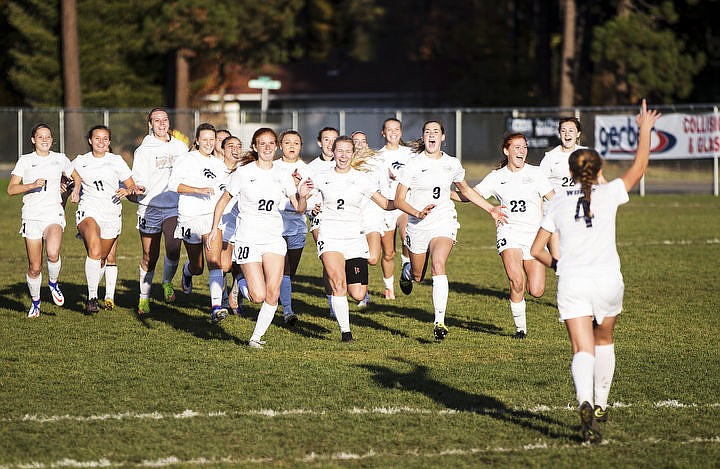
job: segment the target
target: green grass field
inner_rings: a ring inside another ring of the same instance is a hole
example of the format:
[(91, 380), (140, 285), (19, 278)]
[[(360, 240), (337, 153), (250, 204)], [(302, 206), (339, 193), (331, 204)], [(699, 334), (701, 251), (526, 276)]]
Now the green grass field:
[(372, 305), (366, 310), (350, 309), (355, 342), (342, 345), (337, 324), (329, 318), (320, 278), (321, 270), (312, 243), (306, 248), (295, 284), (295, 310), (301, 313), (297, 327), (287, 329), (278, 315), (265, 337), (268, 343), (264, 351), (246, 348), (258, 307), (245, 305), (246, 317), (230, 317), (218, 325), (209, 323), (207, 273), (195, 280), (195, 291), (172, 305), (162, 304), (160, 286), (155, 286), (152, 314), (139, 320), (135, 314), (140, 246), (134, 226), (134, 207), (127, 203), (119, 250), (118, 309), (88, 318), (81, 313), (85, 298), (84, 249), (75, 235), (72, 204), (68, 209), (61, 281), (67, 300), (64, 308), (54, 306), (44, 285), (42, 317), (32, 320), (25, 318), (29, 302), (25, 281), (26, 257), (19, 229), (21, 197), (8, 198), (2, 183), (0, 303), (0, 467), (192, 466), (381, 467), (476, 467), (482, 465), (546, 467), (718, 467), (720, 456), (720, 367), (718, 344), (720, 233), (720, 200), (707, 195), (635, 197), (619, 211), (618, 242), (626, 284), (625, 307), (616, 332), (617, 369), (610, 399), (614, 404), (600, 446), (581, 445), (570, 367), (571, 346), (555, 309), (555, 278), (550, 274), (545, 297), (528, 301), (529, 338), (514, 342), (507, 281), (494, 247), (494, 229), (487, 214), (472, 206), (459, 207), (461, 230), (449, 263), (448, 338), (439, 344), (432, 339), (431, 285), (416, 285), (412, 295), (389, 302), (381, 298), (380, 268), (371, 268)]

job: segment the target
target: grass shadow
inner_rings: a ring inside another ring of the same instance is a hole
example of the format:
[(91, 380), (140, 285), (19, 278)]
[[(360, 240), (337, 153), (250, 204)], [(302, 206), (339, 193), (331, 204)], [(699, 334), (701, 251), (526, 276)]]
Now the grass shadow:
[(450, 386), (435, 379), (430, 376), (430, 370), (427, 366), (414, 363), (404, 359), (395, 357), (390, 359), (412, 366), (412, 370), (408, 372), (400, 372), (385, 366), (366, 364), (358, 365), (373, 374), (372, 379), (378, 384), (389, 389), (401, 389), (413, 392), (419, 392), (446, 408), (454, 411), (474, 413), (532, 430), (549, 437), (580, 441), (579, 436), (570, 433), (565, 423), (539, 413), (511, 408), (495, 397), (480, 393), (474, 394)]

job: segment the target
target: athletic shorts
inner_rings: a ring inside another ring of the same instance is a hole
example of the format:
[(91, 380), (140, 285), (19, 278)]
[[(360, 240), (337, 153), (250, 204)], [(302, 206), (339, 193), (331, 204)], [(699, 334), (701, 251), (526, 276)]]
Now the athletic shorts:
[(306, 234), (296, 234), (283, 237), (286, 241), (287, 247), (288, 250), (301, 249), (305, 247), (306, 241)]
[(345, 261), (346, 282), (348, 285), (355, 284), (368, 285), (368, 261), (364, 258), (352, 258)]
[(621, 313), (624, 289), (624, 283), (621, 273), (597, 277), (583, 277), (571, 275), (563, 275), (558, 278), (557, 293), (557, 299), (560, 321), (581, 317), (592, 316), (598, 324), (602, 324), (604, 318), (616, 316)]
[(50, 226), (55, 224), (60, 225), (63, 230), (63, 232), (66, 225), (65, 214), (61, 211), (54, 214), (46, 220), (30, 220), (22, 219), (20, 233), (24, 238), (31, 239), (43, 239), (45, 230)]
[(76, 225), (78, 225), (84, 220), (88, 218), (93, 218), (100, 228), (100, 238), (105, 239), (115, 239), (121, 234), (122, 226), (122, 219), (119, 217), (105, 220), (91, 210), (84, 208), (76, 210)]
[(455, 244), (457, 235), (457, 223), (444, 227), (440, 226), (436, 226), (429, 229), (418, 229), (414, 224), (408, 224), (404, 241), (404, 245), (408, 247), (409, 251), (416, 254), (422, 254), (428, 252), (430, 241), (434, 238), (440, 238), (438, 237), (450, 238)]
[(137, 214), (137, 222), (136, 227), (142, 234), (154, 234), (162, 232), (162, 225), (164, 221), (170, 218), (178, 216), (177, 207), (169, 208), (164, 208), (142, 205), (138, 205)]
[(326, 252), (340, 252), (346, 260), (356, 258), (360, 258), (369, 259), (369, 249), (366, 238), (363, 234), (355, 238), (344, 239), (340, 239), (328, 237), (324, 237), (321, 230), (318, 235), (317, 246), (318, 257), (320, 257)]
[(385, 225), (385, 215), (386, 211), (378, 206), (374, 202), (370, 202), (362, 214), (363, 218), (362, 229), (365, 234), (376, 232), (383, 235), (386, 230)]
[(267, 253), (277, 254), (281, 256), (285, 256), (287, 251), (287, 246), (285, 241), (282, 237), (273, 239), (268, 242), (260, 243), (247, 243), (235, 241), (233, 252), (233, 262), (238, 264), (257, 263), (262, 262), (262, 256)]
[(181, 239), (190, 244), (202, 244), (202, 236), (206, 234), (210, 233), (212, 226), (213, 214), (208, 214), (197, 217), (187, 218), (179, 220), (173, 236), (177, 239)]
[(234, 237), (236, 232), (237, 216), (232, 213), (225, 213), (222, 217), (218, 226), (222, 233), (223, 242), (228, 243), (234, 243)]
[(497, 229), (496, 243), (498, 254), (502, 253), (505, 249), (518, 249), (522, 250), (522, 260), (531, 260), (535, 258), (530, 253), (531, 246), (534, 241), (537, 231), (533, 232), (525, 231), (517, 231)]
[(400, 216), (404, 214), (404, 212), (398, 209), (388, 211), (384, 211), (384, 231), (394, 231), (397, 226), (397, 221)]

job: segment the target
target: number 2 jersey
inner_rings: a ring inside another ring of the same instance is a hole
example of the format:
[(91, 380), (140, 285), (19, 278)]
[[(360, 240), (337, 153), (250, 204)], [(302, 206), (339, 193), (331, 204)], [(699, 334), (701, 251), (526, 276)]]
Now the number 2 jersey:
[(38, 179), (42, 178), (46, 180), (46, 186), (26, 192), (23, 197), (22, 219), (27, 220), (43, 221), (58, 214), (62, 215), (64, 211), (62, 207), (60, 183), (62, 174), (70, 177), (74, 168), (70, 161), (64, 154), (51, 152), (46, 156), (40, 156), (34, 152), (20, 157), (11, 174), (21, 177), (24, 184), (32, 183)]
[(436, 205), (424, 219), (419, 219), (412, 215), (408, 215), (408, 223), (414, 225), (420, 229), (427, 229), (436, 226), (448, 227), (450, 226), (459, 227), (457, 220), (457, 215), (454, 204), (450, 198), (450, 192), (454, 183), (463, 181), (466, 173), (460, 162), (455, 158), (443, 152), (438, 159), (429, 158), (423, 152), (408, 159), (398, 179), (398, 183), (403, 185), (409, 189), (406, 196), (406, 201), (415, 209), (420, 211), (430, 204)]
[(531, 232), (536, 232), (542, 216), (542, 198), (553, 190), (553, 185), (537, 166), (526, 164), (518, 171), (512, 172), (507, 166), (491, 171), (474, 189), (485, 198), (493, 196), (505, 207), (504, 211), (508, 216), (507, 223), (498, 227), (498, 231), (503, 230)]
[(120, 183), (131, 177), (132, 173), (129, 167), (120, 155), (107, 152), (103, 157), (95, 157), (91, 152), (78, 156), (73, 162), (74, 168), (82, 179), (80, 199), (78, 206), (78, 211), (83, 211), (87, 214), (92, 214), (93, 218), (100, 220), (110, 220), (120, 217), (122, 207), (119, 199), (115, 193), (120, 187)]
[(284, 170), (274, 165), (269, 169), (260, 168), (255, 161), (238, 168), (232, 174), (225, 190), (237, 200), (239, 214), (237, 224), (235, 239), (243, 243), (255, 243), (262, 244), (283, 236), (283, 220), (281, 212), (285, 207), (286, 200), (297, 192), (293, 177)]

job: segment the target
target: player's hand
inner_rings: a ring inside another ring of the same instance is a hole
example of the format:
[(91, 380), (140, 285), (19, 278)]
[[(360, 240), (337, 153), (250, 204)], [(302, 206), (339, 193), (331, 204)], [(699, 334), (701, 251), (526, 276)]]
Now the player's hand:
[(506, 224), (508, 219), (508, 214), (503, 210), (507, 207), (503, 205), (498, 205), (500, 206), (495, 206), (490, 210), (490, 214), (495, 222), (496, 226), (500, 226)]
[(70, 198), (70, 200), (74, 203), (78, 203), (80, 199), (80, 187), (75, 187), (71, 193)]
[(317, 217), (318, 215), (321, 211), (321, 205), (320, 203), (316, 203), (311, 212), (313, 217)]
[(212, 187), (206, 187), (204, 188), (200, 188), (198, 191), (201, 195), (212, 196), (216, 193)]
[(648, 126), (652, 128), (657, 120), (663, 115), (656, 110), (647, 110), (647, 104), (646, 99), (642, 99), (641, 108), (640, 113), (636, 117), (636, 123), (640, 126)]
[(434, 209), (436, 205), (434, 204), (428, 204), (423, 210), (418, 212), (417, 218), (422, 219), (423, 219)]
[(301, 181), (302, 181), (302, 177), (299, 172), (297, 168), (296, 167), (292, 174), (292, 176), (294, 180), (296, 186), (298, 186)]
[(146, 188), (145, 187), (140, 185), (136, 185), (133, 190), (133, 194), (137, 195), (141, 195), (145, 193), (146, 192)]
[(298, 188), (298, 193), (300, 197), (307, 197), (311, 192), (314, 187), (314, 185), (313, 181), (309, 178), (307, 179), (306, 179), (304, 183), (299, 185)]
[(47, 181), (43, 178), (39, 178), (32, 183), (32, 189), (41, 188), (45, 186)]
[(206, 239), (205, 246), (208, 251), (210, 251), (214, 240), (217, 235), (217, 231), (218, 231), (216, 227), (213, 227), (210, 232), (207, 236)]

